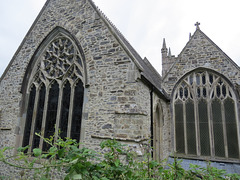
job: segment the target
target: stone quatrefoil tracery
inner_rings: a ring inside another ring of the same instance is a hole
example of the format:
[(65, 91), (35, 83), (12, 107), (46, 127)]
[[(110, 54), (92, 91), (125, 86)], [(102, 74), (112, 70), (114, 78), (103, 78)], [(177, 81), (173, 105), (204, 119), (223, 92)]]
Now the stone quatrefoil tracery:
[(194, 98), (201, 99), (212, 99), (217, 98), (223, 100), (227, 98), (228, 97), (232, 98), (232, 94), (230, 90), (230, 88), (224, 80), (218, 76), (207, 72), (201, 72), (203, 71), (195, 73), (194, 73), (184, 79), (178, 87), (176, 91), (175, 97), (175, 101), (179, 99), (180, 100), (185, 101), (189, 99), (193, 100)]
[(34, 148), (38, 147), (45, 151), (49, 148), (47, 144), (43, 142), (43, 140), (38, 138), (34, 133), (41, 133), (45, 137), (51, 136), (55, 132), (61, 131), (60, 136), (62, 138), (68, 137), (75, 139), (79, 142), (80, 140), (81, 122), (84, 91), (83, 81), (85, 77), (83, 61), (79, 48), (74, 41), (63, 33), (59, 33), (43, 48), (36, 53), (36, 65), (33, 69), (32, 75), (33, 75), (28, 84), (28, 91), (29, 93), (25, 124), (22, 145), (23, 147), (30, 145), (29, 151)]
[(82, 79), (83, 64), (82, 61), (80, 57), (80, 53), (77, 48), (75, 44), (69, 39), (66, 37), (62, 35), (60, 35), (51, 42), (47, 47), (42, 58), (42, 60), (39, 65), (41, 70), (45, 77), (49, 79), (60, 79), (62, 80), (64, 76), (69, 76), (69, 73), (72, 78), (75, 75)]
[(239, 132), (238, 130), (236, 97), (234, 91), (226, 80), (222, 77), (212, 72), (206, 71), (196, 71), (186, 76), (180, 81), (173, 94), (174, 99), (173, 100), (175, 131), (175, 152), (182, 155), (209, 156), (213, 158), (231, 158), (238, 159), (240, 156), (239, 149)]

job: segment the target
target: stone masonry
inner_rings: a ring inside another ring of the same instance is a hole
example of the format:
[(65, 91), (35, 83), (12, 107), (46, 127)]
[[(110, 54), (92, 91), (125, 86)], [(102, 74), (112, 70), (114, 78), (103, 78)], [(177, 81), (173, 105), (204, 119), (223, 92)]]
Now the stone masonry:
[[(116, 139), (128, 144), (141, 155), (143, 153), (139, 143), (149, 140), (151, 136), (150, 128), (151, 124), (151, 117), (150, 87), (142, 81), (142, 73), (144, 69), (137, 59), (138, 57), (125, 40), (120, 33), (112, 24), (97, 8), (91, 0), (48, 0), (27, 34), (1, 78), (0, 87), (0, 104), (1, 108), (0, 131), (0, 148), (7, 146), (16, 147), (21, 146), (21, 140), (23, 135), (26, 112), (23, 112), (23, 106), (26, 100), (22, 94), (28, 95), (29, 92), (21, 92), (23, 80), (29, 63), (34, 63), (33, 56), (37, 49), (51, 31), (58, 27), (63, 28), (76, 38), (82, 49), (85, 58), (86, 70), (86, 75), (84, 84), (85, 88), (84, 101), (82, 116), (81, 140), (87, 147), (98, 150), (100, 142), (104, 139)], [(169, 137), (168, 117), (166, 115), (164, 135), (164, 139)], [(6, 167), (0, 163), (1, 175), (8, 175)], [(164, 112), (167, 112), (168, 107), (163, 100)], [(164, 150), (164, 157), (167, 157), (168, 148)], [(159, 100), (159, 97), (156, 93), (154, 98)], [(165, 144), (168, 147), (168, 139)], [(15, 170), (9, 170), (10, 173)]]

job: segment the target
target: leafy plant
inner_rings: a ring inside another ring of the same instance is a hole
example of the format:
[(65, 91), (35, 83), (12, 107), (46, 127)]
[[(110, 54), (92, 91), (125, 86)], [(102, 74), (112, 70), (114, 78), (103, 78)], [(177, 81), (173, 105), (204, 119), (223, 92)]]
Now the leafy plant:
[[(191, 164), (189, 170), (182, 169), (181, 160), (174, 159), (174, 163), (166, 165), (166, 160), (160, 163), (155, 161), (151, 158), (151, 148), (148, 144), (144, 146), (146, 152), (142, 157), (138, 157), (136, 153), (130, 150), (127, 145), (122, 144), (116, 140), (106, 140), (101, 142), (100, 144), (103, 154), (99, 153), (84, 147), (79, 149), (79, 143), (72, 139), (68, 138), (63, 139), (56, 134), (47, 138), (42, 137), (40, 134), (36, 134), (48, 144), (49, 148), (48, 152), (42, 152), (42, 150), (38, 148), (34, 148), (31, 153), (26, 153), (30, 147), (29, 146), (18, 148), (17, 154), (13, 156), (7, 156), (6, 153), (14, 148), (5, 147), (0, 150), (0, 161), (7, 165), (22, 169), (19, 174), (22, 179), (38, 179), (45, 180), (53, 178), (53, 172), (59, 172), (65, 180), (77, 179), (92, 180), (135, 180), (142, 179), (151, 180), (160, 179), (158, 180), (167, 179), (177, 180), (188, 179), (214, 179), (230, 179), (235, 180), (240, 179), (240, 174), (226, 174), (226, 170), (221, 170), (211, 166), (211, 162), (208, 162), (207, 166), (203, 167)], [(0, 179), (8, 179), (11, 177), (0, 176)]]

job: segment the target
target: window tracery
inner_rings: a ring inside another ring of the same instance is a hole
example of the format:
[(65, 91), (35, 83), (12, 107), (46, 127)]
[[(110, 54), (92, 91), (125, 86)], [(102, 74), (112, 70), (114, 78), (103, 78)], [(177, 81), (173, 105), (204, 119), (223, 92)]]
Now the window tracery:
[(207, 156), (213, 159), (221, 158), (228, 159), (239, 159), (239, 135), (237, 107), (237, 101), (234, 92), (231, 87), (225, 79), (212, 72), (204, 70), (200, 71), (196, 71), (184, 77), (180, 82), (176, 88), (173, 95), (174, 122), (175, 126), (175, 152), (180, 155), (191, 155), (200, 157)]
[(77, 45), (73, 40), (63, 33), (58, 33), (53, 39), (49, 41), (47, 45), (40, 51), (36, 61), (36, 64), (30, 78), (27, 90), (29, 94), (28, 99), (27, 116), (25, 122), (22, 145), (24, 146), (29, 145), (33, 148), (39, 147), (43, 150), (47, 150), (49, 148), (47, 144), (35, 134), (35, 132), (39, 133), (41, 132), (44, 137), (48, 137), (52, 135), (60, 129), (61, 132), (60, 137), (69, 137), (75, 139), (79, 142), (80, 140), (80, 136), (82, 112), (84, 89), (83, 85), (84, 79), (83, 73), (84, 75), (83, 59)]

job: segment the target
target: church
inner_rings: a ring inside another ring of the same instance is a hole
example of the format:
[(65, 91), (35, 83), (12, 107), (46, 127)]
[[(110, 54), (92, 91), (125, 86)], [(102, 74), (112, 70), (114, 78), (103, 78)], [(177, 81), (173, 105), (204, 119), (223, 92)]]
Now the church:
[[(143, 152), (141, 144), (150, 143), (153, 148), (152, 156), (155, 160), (159, 161), (176, 157), (183, 159), (183, 166), (189, 163), (202, 164), (207, 160), (212, 161), (214, 166), (229, 170), (230, 174), (240, 172), (240, 142), (239, 109), (240, 81), (240, 67), (218, 47), (200, 28), (200, 24), (196, 23), (196, 30), (190, 37), (186, 45), (178, 56), (173, 56), (167, 46), (164, 38), (161, 51), (162, 55), (162, 75), (159, 74), (146, 58), (142, 58), (113, 24), (96, 6), (92, 0), (47, 0), (44, 6), (26, 35), (0, 79), (0, 149), (6, 146), (17, 147), (30, 145), (29, 152), (34, 148), (38, 147), (45, 151), (49, 148), (35, 133), (40, 133), (46, 138), (61, 130), (61, 138), (66, 137), (75, 139), (84, 146), (98, 151), (100, 142), (106, 139), (115, 139), (127, 145), (141, 156)], [(4, 164), (0, 164), (0, 168), (2, 172), (9, 170)]]

